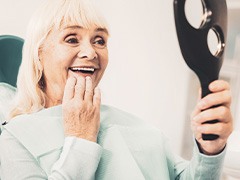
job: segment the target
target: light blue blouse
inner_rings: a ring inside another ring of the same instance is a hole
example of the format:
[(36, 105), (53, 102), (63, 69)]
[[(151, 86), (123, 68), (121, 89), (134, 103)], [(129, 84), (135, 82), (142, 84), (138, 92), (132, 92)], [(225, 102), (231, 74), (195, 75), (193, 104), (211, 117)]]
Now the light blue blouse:
[(145, 122), (130, 114), (108, 106), (101, 106), (101, 125), (98, 138), (98, 142), (94, 143), (83, 139), (72, 137), (64, 137), (61, 106), (57, 106), (29, 115), (21, 115), (10, 121), (3, 129), (2, 135), (0, 137), (0, 173), (2, 180), (41, 180), (45, 179), (54, 180), (155, 180), (172, 180), (176, 179), (193, 180), (219, 180), (225, 152), (215, 156), (207, 156), (200, 153), (195, 144), (192, 160), (188, 162), (173, 154), (168, 147), (166, 139), (158, 129), (146, 124)]

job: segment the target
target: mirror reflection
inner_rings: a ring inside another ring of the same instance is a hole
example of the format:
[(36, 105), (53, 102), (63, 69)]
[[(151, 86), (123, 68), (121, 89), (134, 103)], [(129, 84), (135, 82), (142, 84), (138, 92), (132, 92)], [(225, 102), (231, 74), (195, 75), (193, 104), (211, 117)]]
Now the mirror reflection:
[(185, 15), (190, 25), (197, 29), (201, 27), (204, 23), (206, 20), (206, 8), (203, 3), (202, 0), (186, 0), (185, 5)]
[(217, 57), (224, 49), (225, 44), (221, 41), (219, 33), (215, 28), (212, 28), (208, 33), (208, 35), (207, 40), (209, 49), (212, 55)]

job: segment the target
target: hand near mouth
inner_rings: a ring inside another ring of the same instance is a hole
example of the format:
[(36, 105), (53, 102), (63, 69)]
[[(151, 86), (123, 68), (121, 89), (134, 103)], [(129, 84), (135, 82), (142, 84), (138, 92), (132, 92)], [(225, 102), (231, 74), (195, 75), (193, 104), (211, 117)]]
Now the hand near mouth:
[(65, 88), (63, 100), (63, 110), (64, 126), (65, 136), (73, 136), (91, 141), (96, 142), (99, 130), (100, 124), (100, 111), (101, 97), (100, 90), (97, 88), (93, 89), (92, 79), (88, 76), (85, 78), (81, 76), (77, 78), (72, 77), (68, 79)]

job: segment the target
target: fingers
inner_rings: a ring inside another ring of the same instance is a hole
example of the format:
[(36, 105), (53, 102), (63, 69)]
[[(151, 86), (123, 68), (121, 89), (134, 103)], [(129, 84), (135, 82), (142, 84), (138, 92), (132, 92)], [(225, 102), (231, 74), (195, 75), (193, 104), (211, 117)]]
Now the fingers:
[[(233, 127), (232, 118), (230, 107), (231, 101), (231, 96), (229, 84), (226, 81), (218, 80), (213, 82), (209, 85), (209, 89), (212, 93), (206, 96), (198, 102), (193, 113), (191, 124), (192, 129), (194, 133), (195, 137), (200, 145), (199, 147), (204, 154), (212, 155), (217, 154), (222, 151), (226, 144), (227, 139), (232, 131)], [(202, 139), (202, 134), (214, 134), (220, 137), (215, 140), (211, 141), (207, 141)], [(218, 120), (218, 122), (214, 124), (204, 123), (213, 120)]]
[(78, 77), (75, 81), (75, 85), (72, 86), (73, 92), (71, 95), (71, 100), (64, 104), (63, 108), (64, 126), (64, 131), (66, 136), (73, 136), (91, 141), (96, 142), (100, 126), (100, 91), (97, 89), (93, 90), (93, 85), (91, 77)]
[(93, 90), (92, 79), (90, 77), (86, 77), (86, 85), (84, 97), (84, 100), (90, 102), (88, 103), (92, 103), (93, 99)]
[(209, 86), (209, 90), (212, 92), (218, 92), (226, 90), (230, 90), (230, 87), (229, 83), (225, 82), (227, 81), (221, 80), (215, 80), (217, 81), (213, 81)]
[(195, 107), (195, 108), (191, 114), (191, 119), (192, 119), (200, 113), (201, 111), (199, 108)]
[(76, 78), (72, 77), (68, 79), (67, 80), (65, 87), (63, 99), (63, 101), (66, 101), (72, 99), (74, 96), (74, 92), (75, 86), (77, 81)]
[(101, 101), (101, 97), (100, 90), (97, 88), (93, 89), (93, 85), (91, 77), (85, 77), (87, 78), (82, 77), (78, 77), (77, 80), (75, 87), (75, 93), (74, 97), (77, 102), (81, 102), (83, 101), (88, 103), (96, 105), (100, 105)]
[(198, 103), (201, 99), (202, 95), (202, 89), (200, 87), (198, 91), (198, 96), (197, 101)]
[(100, 106), (101, 102), (101, 93), (99, 88), (97, 86), (94, 90), (93, 104), (93, 105), (98, 106)]
[(231, 101), (231, 94), (229, 90), (222, 90), (224, 91), (220, 91), (218, 92), (212, 93), (208, 95), (202, 99), (201, 99), (197, 105), (199, 109), (204, 110), (209, 108), (213, 106), (222, 105), (227, 105), (225, 106), (230, 107)]
[(192, 123), (192, 125), (191, 127), (194, 133), (196, 139), (200, 140), (201, 138), (202, 140), (202, 134), (213, 134), (218, 135), (221, 139), (225, 139), (231, 134), (232, 130), (232, 123), (227, 123), (217, 122), (219, 123), (211, 124), (200, 124), (202, 125)]
[(229, 121), (231, 114), (230, 109), (226, 108), (228, 107), (223, 106), (219, 106), (219, 107), (208, 109), (199, 113), (194, 116), (196, 117), (193, 117), (193, 121), (195, 121), (197, 123), (201, 124), (208, 121), (217, 119), (218, 120), (222, 122), (227, 123)]
[(228, 129), (228, 124), (217, 123), (215, 124), (204, 124), (198, 127), (197, 126), (197, 131), (202, 134), (214, 134), (219, 135), (223, 138), (225, 138), (228, 134), (226, 130)]
[(86, 85), (85, 84), (86, 82), (84, 77), (79, 77), (78, 76), (77, 81), (75, 88), (75, 93), (74, 98), (78, 101), (80, 102), (84, 100), (83, 99), (85, 93), (85, 89)]
[[(202, 138), (202, 134), (215, 134), (219, 135), (223, 139), (228, 137), (232, 130), (232, 117), (230, 109), (224, 106), (219, 106), (219, 107), (208, 109), (204, 111), (201, 112), (194, 117), (193, 118), (191, 125), (195, 135), (196, 139), (200, 139)], [(218, 123), (210, 124), (202, 124), (208, 121), (215, 120), (217, 120), (216, 119), (220, 121)]]
[(214, 92), (210, 94), (205, 97), (199, 101), (197, 105), (199, 109), (204, 110), (214, 106), (221, 105), (225, 105), (228, 107), (230, 107), (231, 101), (231, 95), (230, 88), (229, 84), (225, 81), (221, 80), (217, 80), (213, 82), (209, 85), (210, 92)]

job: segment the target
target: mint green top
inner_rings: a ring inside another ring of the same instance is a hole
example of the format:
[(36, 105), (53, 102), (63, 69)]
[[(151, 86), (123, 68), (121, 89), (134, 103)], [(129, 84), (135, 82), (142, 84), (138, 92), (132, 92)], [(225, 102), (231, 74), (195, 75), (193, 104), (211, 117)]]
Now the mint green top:
[(207, 156), (200, 153), (195, 144), (192, 160), (188, 162), (173, 154), (168, 147), (166, 139), (158, 129), (153, 127), (136, 117), (132, 115), (114, 108), (106, 106), (101, 106), (101, 125), (97, 143), (74, 137), (64, 137), (61, 106), (57, 106), (29, 115), (20, 115), (10, 121), (7, 125), (3, 127), (3, 131), (0, 137), (0, 175), (2, 180), (40, 180), (44, 179), (55, 180), (156, 180), (172, 180), (176, 179), (193, 180), (216, 180), (220, 179), (220, 174), (225, 153), (225, 149), (221, 154), (214, 156)]

